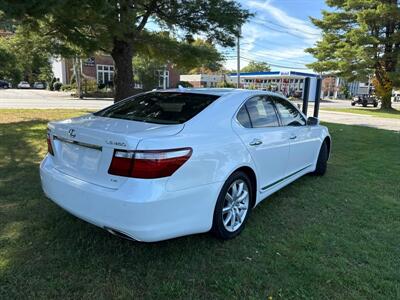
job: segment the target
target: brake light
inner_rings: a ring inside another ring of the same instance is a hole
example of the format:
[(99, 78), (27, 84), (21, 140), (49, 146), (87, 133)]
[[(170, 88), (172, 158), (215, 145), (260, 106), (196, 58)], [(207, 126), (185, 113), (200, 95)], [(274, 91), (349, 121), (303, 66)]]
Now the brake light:
[(54, 153), (51, 141), (51, 137), (49, 133), (47, 133), (47, 141), (48, 153), (54, 156)]
[(108, 173), (114, 175), (137, 178), (150, 179), (166, 177), (170, 176), (184, 164), (191, 156), (192, 152), (192, 148), (182, 148), (178, 149), (159, 150), (137, 151), (115, 150), (112, 161), (109, 168)]

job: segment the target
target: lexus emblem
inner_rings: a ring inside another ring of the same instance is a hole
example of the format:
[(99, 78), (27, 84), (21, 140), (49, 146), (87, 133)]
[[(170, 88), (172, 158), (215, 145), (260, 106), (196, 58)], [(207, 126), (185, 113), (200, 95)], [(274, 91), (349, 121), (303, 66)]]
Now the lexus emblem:
[(76, 137), (76, 133), (74, 129), (69, 129), (69, 131), (68, 132), (71, 137), (74, 138)]

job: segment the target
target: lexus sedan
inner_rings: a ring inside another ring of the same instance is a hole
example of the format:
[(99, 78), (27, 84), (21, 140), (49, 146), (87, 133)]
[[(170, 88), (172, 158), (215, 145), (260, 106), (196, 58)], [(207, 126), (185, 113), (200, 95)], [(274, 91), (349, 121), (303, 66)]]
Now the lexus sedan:
[(242, 231), (253, 208), (267, 197), (307, 173), (322, 175), (326, 172), (331, 146), (331, 139), (327, 128), (320, 125), (317, 118), (306, 118), (298, 108), (281, 96), (270, 92), (229, 89), (180, 89), (153, 91), (128, 98), (98, 112), (71, 119), (49, 123), (47, 136), (48, 152), (40, 167), (42, 186), (46, 196), (70, 213), (115, 235), (129, 239), (150, 242), (164, 240), (180, 236), (211, 231), (220, 239), (231, 239)]

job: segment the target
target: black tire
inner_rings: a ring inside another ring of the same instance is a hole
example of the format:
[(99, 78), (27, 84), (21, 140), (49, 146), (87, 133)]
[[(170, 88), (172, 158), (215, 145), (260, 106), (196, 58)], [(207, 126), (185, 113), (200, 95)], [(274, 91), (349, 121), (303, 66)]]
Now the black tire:
[[(213, 221), (211, 232), (217, 237), (223, 240), (227, 240), (232, 239), (239, 235), (243, 230), (248, 219), (251, 213), (253, 203), (252, 198), (253, 200), (254, 191), (252, 190), (252, 186), (251, 181), (247, 175), (243, 172), (237, 171), (230, 176), (226, 181), (221, 190), (217, 200), (214, 212)], [(232, 184), (237, 180), (241, 180), (247, 185), (249, 197), (248, 209), (243, 221), (239, 228), (232, 232), (228, 231), (225, 227), (223, 223), (223, 215), (222, 211), (225, 203), (225, 198), (228, 191)]]
[(378, 103), (374, 103), (374, 107), (377, 107), (378, 105)]
[(364, 102), (362, 105), (363, 107), (367, 107), (368, 104)]
[(324, 141), (321, 147), (318, 158), (317, 163), (316, 170), (311, 174), (318, 176), (323, 176), (326, 172), (327, 168), (328, 154), (328, 147), (326, 142)]
[(355, 103), (353, 102), (352, 101), (351, 106), (355, 106)]

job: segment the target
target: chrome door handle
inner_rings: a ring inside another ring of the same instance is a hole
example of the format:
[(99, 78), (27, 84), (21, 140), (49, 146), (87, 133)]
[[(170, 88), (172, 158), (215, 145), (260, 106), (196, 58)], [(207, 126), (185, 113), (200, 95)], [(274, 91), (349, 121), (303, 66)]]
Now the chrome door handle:
[(258, 146), (262, 144), (263, 142), (261, 140), (257, 139), (252, 139), (254, 140), (250, 142), (249, 145), (252, 146)]
[(295, 140), (297, 137), (298, 136), (294, 135), (290, 137), (291, 140)]

